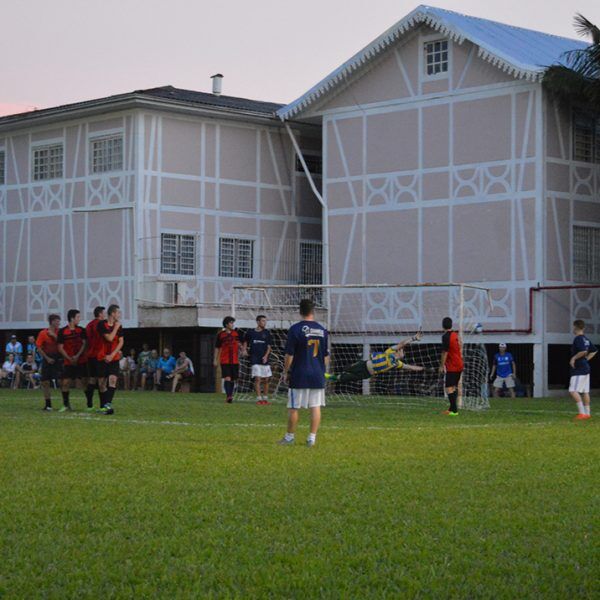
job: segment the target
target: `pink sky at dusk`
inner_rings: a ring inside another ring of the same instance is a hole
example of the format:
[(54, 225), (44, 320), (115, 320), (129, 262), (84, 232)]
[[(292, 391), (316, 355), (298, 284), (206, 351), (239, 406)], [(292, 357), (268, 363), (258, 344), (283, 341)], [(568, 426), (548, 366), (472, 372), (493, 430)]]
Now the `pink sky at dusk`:
[[(225, 94), (278, 102), (290, 102), (417, 6), (417, 1), (393, 0), (307, 0), (298, 3), (264, 0), (212, 3), (189, 0), (52, 0), (32, 0), (25, 2), (6, 0), (2, 7), (3, 22), (10, 23), (0, 38), (0, 51), (5, 58), (0, 69), (0, 114), (37, 107), (47, 107), (167, 84), (195, 90), (210, 91), (210, 75), (217, 72), (224, 73), (223, 90)], [(574, 38), (573, 16), (578, 11), (600, 26), (600, 3), (596, 0), (507, 0), (492, 3), (479, 0), (437, 0), (433, 5), (477, 16)]]

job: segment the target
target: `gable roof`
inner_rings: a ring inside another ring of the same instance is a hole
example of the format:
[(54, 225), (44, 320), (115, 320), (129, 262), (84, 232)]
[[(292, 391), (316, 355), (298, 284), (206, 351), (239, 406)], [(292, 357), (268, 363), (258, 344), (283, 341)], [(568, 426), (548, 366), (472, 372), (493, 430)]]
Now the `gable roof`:
[(16, 125), (44, 122), (55, 119), (78, 114), (88, 114), (141, 106), (158, 105), (167, 109), (184, 109), (188, 108), (222, 112), (233, 116), (238, 115), (248, 118), (255, 117), (274, 119), (276, 111), (284, 106), (280, 104), (182, 89), (171, 86), (164, 86), (115, 95), (103, 98), (69, 104), (0, 117), (0, 130)]
[(546, 67), (559, 63), (564, 52), (575, 49), (584, 48), (588, 45), (584, 42), (514, 26), (425, 5), (420, 5), (406, 16), (332, 72), (301, 96), (277, 112), (278, 116), (283, 120), (293, 117), (325, 95), (363, 65), (379, 55), (409, 30), (421, 24), (425, 24), (460, 44), (467, 40), (479, 47), (478, 56), (517, 78), (538, 82)]

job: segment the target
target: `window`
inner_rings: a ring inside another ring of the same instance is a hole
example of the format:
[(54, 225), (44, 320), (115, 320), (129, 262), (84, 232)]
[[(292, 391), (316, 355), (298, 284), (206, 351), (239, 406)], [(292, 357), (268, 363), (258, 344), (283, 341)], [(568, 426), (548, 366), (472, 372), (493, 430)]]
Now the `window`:
[(36, 147), (33, 151), (33, 181), (61, 178), (63, 175), (63, 144), (54, 144), (52, 145)]
[(322, 284), (322, 261), (323, 257), (322, 250), (322, 244), (319, 242), (314, 242), (300, 242), (300, 248), (299, 283), (307, 285), (312, 284)]
[(0, 185), (6, 184), (5, 183), (5, 152), (2, 150), (0, 150)]
[(195, 237), (192, 235), (187, 235), (164, 233), (161, 236), (161, 273), (175, 275), (195, 275)]
[(573, 226), (573, 277), (576, 282), (587, 283), (600, 283), (600, 228), (580, 226)]
[[(322, 173), (322, 157), (319, 155), (304, 154), (304, 159), (309, 171), (313, 176), (318, 175), (319, 177)], [(296, 156), (296, 172), (304, 174), (304, 170), (300, 161), (300, 159)]]
[(123, 140), (122, 136), (111, 136), (92, 139), (90, 151), (90, 169), (92, 173), (100, 173), (121, 170), (123, 167)]
[(427, 76), (437, 75), (448, 71), (448, 40), (437, 40), (435, 41), (425, 43), (425, 72)]
[(595, 162), (600, 163), (600, 118), (595, 118), (592, 114), (575, 111), (573, 114), (573, 160), (585, 162)]
[(220, 238), (219, 243), (219, 277), (248, 278), (253, 278), (254, 246), (254, 241), (252, 240), (233, 238)]

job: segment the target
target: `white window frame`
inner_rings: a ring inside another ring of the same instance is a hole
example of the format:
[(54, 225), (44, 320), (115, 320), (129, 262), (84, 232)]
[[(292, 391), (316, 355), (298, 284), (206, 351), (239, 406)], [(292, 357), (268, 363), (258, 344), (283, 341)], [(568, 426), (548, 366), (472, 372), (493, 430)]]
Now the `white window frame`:
[[(575, 283), (590, 284), (600, 284), (600, 224), (596, 223), (575, 221), (572, 226), (571, 245), (572, 278)], [(591, 270), (592, 272), (591, 277), (585, 277), (576, 272), (575, 257), (575, 228), (588, 229), (594, 237), (591, 247), (588, 251), (588, 256), (592, 261)]]
[[(434, 34), (426, 36), (420, 36), (419, 39), (419, 77), (421, 82), (428, 82), (432, 81), (450, 79), (450, 76), (452, 68), (452, 49), (453, 45), (450, 39), (439, 34)], [(426, 49), (426, 45), (437, 41), (443, 41), (447, 42), (447, 52), (448, 56), (447, 60), (448, 66), (447, 70), (436, 74), (427, 74), (426, 70), (427, 66), (426, 57), (427, 53)]]
[[(123, 130), (119, 129), (92, 133), (88, 135), (88, 152), (87, 169), (89, 175), (97, 176), (101, 176), (105, 174), (116, 173), (121, 172), (125, 170), (126, 142)], [(111, 140), (112, 139), (121, 139), (121, 166), (118, 168), (113, 168), (105, 170), (95, 171), (94, 168), (94, 159), (93, 146), (94, 142)]]
[(0, 174), (1, 172), (0, 181), (0, 186), (6, 185), (6, 151), (4, 146), (0, 146), (0, 153), (1, 157), (0, 164)]
[[(161, 280), (167, 280), (171, 281), (175, 280), (182, 281), (194, 279), (196, 278), (198, 263), (198, 249), (199, 245), (197, 242), (198, 237), (197, 232), (177, 230), (168, 230), (162, 229), (160, 232), (160, 260), (159, 271)], [(171, 273), (163, 272), (163, 235), (176, 236), (176, 247), (175, 270), (179, 272)], [(184, 236), (193, 238), (193, 266), (192, 273), (181, 273), (181, 241)]]
[[(571, 160), (589, 165), (600, 163), (600, 116), (596, 116), (584, 110), (579, 110), (575, 108), (571, 114), (571, 142), (572, 146), (571, 155)], [(589, 119), (591, 123), (590, 160), (587, 160), (576, 157), (576, 130), (575, 123), (578, 117)]]
[[(257, 260), (258, 256), (258, 242), (257, 237), (224, 233), (220, 233), (216, 238), (216, 242), (217, 246), (216, 251), (216, 270), (217, 276), (221, 279), (233, 280), (237, 281), (246, 282), (257, 278), (256, 273), (258, 272), (257, 268), (258, 264)], [(226, 239), (229, 240), (248, 242), (252, 243), (252, 254), (251, 265), (252, 271), (249, 277), (240, 276), (235, 271), (236, 259), (234, 247), (234, 271), (233, 275), (222, 275), (221, 264), (221, 241)]]
[[(37, 142), (31, 144), (30, 151), (30, 169), (31, 181), (37, 183), (56, 181), (65, 178), (65, 148), (64, 139), (60, 138), (50, 140), (45, 140)], [(62, 150), (61, 172), (60, 176), (58, 176), (36, 179), (35, 174), (35, 152), (44, 149), (48, 149), (55, 146), (60, 146)]]

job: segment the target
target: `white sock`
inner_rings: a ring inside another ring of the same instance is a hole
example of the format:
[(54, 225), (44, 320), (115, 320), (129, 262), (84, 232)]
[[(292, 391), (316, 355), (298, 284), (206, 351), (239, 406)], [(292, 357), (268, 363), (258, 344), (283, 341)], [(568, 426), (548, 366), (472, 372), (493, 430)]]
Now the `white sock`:
[(589, 403), (588, 405), (584, 405), (584, 413), (589, 416), (591, 415), (591, 406)]
[(316, 440), (316, 433), (309, 433), (307, 442), (308, 441), (313, 442), (317, 441)]
[(285, 440), (288, 441), (293, 441), (295, 438), (295, 434), (293, 433), (286, 433), (285, 436)]
[(578, 401), (576, 402), (579, 414), (586, 414), (584, 406), (582, 401)]

